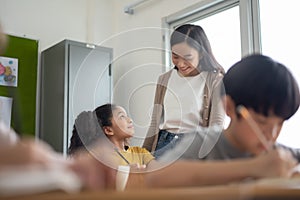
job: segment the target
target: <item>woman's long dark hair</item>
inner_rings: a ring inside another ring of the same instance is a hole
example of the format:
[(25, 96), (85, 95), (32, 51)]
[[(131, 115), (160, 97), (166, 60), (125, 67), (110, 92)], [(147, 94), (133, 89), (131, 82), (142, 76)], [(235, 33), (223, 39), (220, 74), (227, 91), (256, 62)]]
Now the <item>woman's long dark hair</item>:
[(197, 25), (189, 24), (185, 24), (175, 29), (171, 36), (170, 43), (171, 47), (179, 43), (185, 42), (191, 47), (197, 50), (198, 51), (200, 56), (202, 56), (199, 63), (198, 68), (201, 71), (216, 71), (220, 72), (224, 74), (225, 73), (223, 67), (218, 63), (213, 54), (212, 51), (210, 43), (202, 27)]

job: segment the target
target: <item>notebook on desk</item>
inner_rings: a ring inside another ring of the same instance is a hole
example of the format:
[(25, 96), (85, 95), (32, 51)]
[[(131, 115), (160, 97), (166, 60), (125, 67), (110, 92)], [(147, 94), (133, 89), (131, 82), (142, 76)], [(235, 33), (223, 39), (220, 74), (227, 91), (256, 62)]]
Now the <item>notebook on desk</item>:
[(298, 178), (271, 178), (263, 179), (256, 181), (255, 186), (267, 188), (285, 188), (296, 189), (300, 189), (300, 177), (296, 177)]

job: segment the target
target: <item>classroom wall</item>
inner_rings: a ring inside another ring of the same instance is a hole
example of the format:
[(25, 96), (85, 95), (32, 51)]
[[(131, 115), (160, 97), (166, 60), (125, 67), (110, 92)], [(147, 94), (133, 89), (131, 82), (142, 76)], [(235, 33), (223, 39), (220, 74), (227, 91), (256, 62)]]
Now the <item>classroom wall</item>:
[(133, 15), (124, 13), (124, 7), (137, 0), (123, 0), (121, 1), (115, 1), (115, 11), (117, 18), (115, 26), (115, 36), (114, 40), (118, 48), (115, 48), (115, 58), (119, 58), (114, 63), (114, 96), (115, 102), (124, 106), (135, 123), (136, 134), (132, 141), (135, 144), (141, 144), (148, 128), (153, 104), (154, 94), (157, 79), (160, 74), (165, 71), (166, 66), (163, 65), (163, 50), (162, 33), (161, 29), (162, 25), (162, 18), (181, 10), (200, 1), (198, 0), (150, 0), (135, 8)]
[(0, 0), (0, 21), (3, 25), (6, 32), (13, 35), (26, 37), (39, 40), (39, 52), (66, 38), (73, 40), (97, 44), (114, 48), (113, 73), (114, 93), (114, 102), (121, 105), (126, 108), (129, 114), (134, 120), (136, 128), (136, 137), (132, 141), (133, 144), (141, 144), (144, 135), (149, 124), (150, 116), (154, 94), (154, 89), (157, 78), (165, 69), (163, 62), (162, 35), (161, 30), (162, 18), (200, 1), (202, 0), (150, 0), (137, 7), (133, 15), (129, 15), (123, 12), (125, 6), (137, 1), (138, 0), (20, 0)]
[[(39, 40), (40, 48), (41, 51), (66, 38), (73, 40), (81, 41), (85, 42), (104, 38), (108, 36), (112, 33), (112, 28), (108, 25), (113, 23), (113, 18), (106, 17), (113, 9), (111, 0), (50, 0), (0, 0), (0, 20), (3, 25), (6, 32), (13, 35), (27, 37)], [(108, 20), (102, 20), (104, 16)], [(94, 26), (96, 22), (99, 26)], [(98, 6), (99, 4), (104, 6)], [(94, 11), (97, 14), (93, 14)]]

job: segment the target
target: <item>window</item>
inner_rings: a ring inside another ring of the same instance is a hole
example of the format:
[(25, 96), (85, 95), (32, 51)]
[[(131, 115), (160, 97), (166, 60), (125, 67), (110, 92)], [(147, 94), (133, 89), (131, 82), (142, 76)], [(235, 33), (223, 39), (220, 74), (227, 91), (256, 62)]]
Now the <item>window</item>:
[(212, 50), (216, 58), (226, 71), (236, 62), (241, 59), (241, 46), (240, 33), (239, 8), (237, 6), (218, 13), (209, 17), (193, 22), (193, 24), (200, 25), (204, 29), (211, 44)]
[[(299, 0), (260, 0), (260, 9), (261, 31), (261, 41), (262, 53), (266, 55), (270, 56), (280, 62), (281, 62), (289, 68), (299, 83), (300, 83), (300, 72), (299, 55), (300, 39), (299, 37), (300, 33), (300, 29), (297, 24), (299, 23), (297, 19), (300, 19), (300, 14), (299, 10), (300, 2)], [(287, 145), (300, 148), (299, 139), (299, 133), (300, 111), (298, 111), (293, 117), (286, 121), (284, 125), (278, 140), (280, 142)]]

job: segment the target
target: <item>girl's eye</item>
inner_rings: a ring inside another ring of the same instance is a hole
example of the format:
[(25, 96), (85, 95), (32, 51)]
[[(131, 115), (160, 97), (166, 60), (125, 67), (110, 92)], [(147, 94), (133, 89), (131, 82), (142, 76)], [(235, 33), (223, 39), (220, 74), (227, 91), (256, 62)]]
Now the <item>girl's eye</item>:
[(120, 119), (123, 119), (127, 116), (123, 115), (122, 115), (121, 114)]

